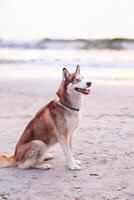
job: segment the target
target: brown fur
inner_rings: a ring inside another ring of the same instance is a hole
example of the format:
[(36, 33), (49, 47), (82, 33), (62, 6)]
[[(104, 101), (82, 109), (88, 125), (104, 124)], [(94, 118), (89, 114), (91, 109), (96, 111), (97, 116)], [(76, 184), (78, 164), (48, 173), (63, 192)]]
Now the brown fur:
[(7, 155), (2, 152), (0, 152), (0, 164), (1, 162), (4, 167), (5, 165), (12, 166), (16, 166), (16, 162), (15, 155), (10, 155), (12, 156), (8, 155)]
[(75, 77), (77, 72), (71, 74), (70, 75), (69, 73), (65, 81), (64, 80), (62, 81), (60, 86), (57, 92), (57, 94), (59, 98), (64, 100), (64, 102), (67, 102), (65, 103), (70, 104), (70, 100), (66, 89), (69, 83), (72, 83)]
[[(13, 158), (17, 161), (16, 162), (24, 161), (26, 152), (30, 149), (32, 145), (31, 141), (38, 140), (42, 141), (48, 146), (46, 147), (50, 147), (53, 145), (57, 142), (57, 139), (55, 133), (55, 127), (59, 133), (60, 134), (66, 135), (67, 133), (66, 121), (64, 115), (64, 108), (56, 102), (55, 101), (51, 101), (51, 102), (39, 110), (33, 119), (29, 122), (16, 145), (15, 154)], [(12, 162), (11, 161), (10, 157), (3, 154), (1, 154), (0, 159), (2, 161)]]
[[(66, 134), (67, 130), (66, 132), (64, 114), (64, 108), (54, 101), (51, 101), (49, 104), (41, 109), (29, 123), (25, 129), (16, 146), (15, 155), (17, 161), (19, 161), (21, 160), (23, 155), (21, 154), (19, 150), (22, 145), (25, 145), (26, 151), (28, 147), (29, 149), (28, 143), (33, 140), (40, 140), (42, 141), (49, 147), (57, 142), (57, 140), (55, 134), (55, 129), (53, 128), (56, 128), (58, 132), (62, 134)], [(64, 125), (64, 131), (63, 128), (63, 123)]]

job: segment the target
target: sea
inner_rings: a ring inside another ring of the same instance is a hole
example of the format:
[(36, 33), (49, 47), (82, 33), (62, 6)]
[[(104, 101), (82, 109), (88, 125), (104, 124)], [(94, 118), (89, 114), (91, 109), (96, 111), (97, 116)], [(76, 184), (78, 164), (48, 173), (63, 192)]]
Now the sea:
[(61, 76), (63, 66), (64, 67), (68, 68), (69, 72), (73, 72), (76, 66), (79, 65), (81, 66), (81, 73), (89, 79), (89, 78), (97, 83), (103, 83), (110, 84), (108, 83), (129, 84), (134, 84), (134, 40), (132, 39), (114, 38), (116, 39), (100, 39), (96, 40), (78, 39), (74, 40), (52, 39), (46, 39), (26, 41), (6, 40), (0, 39), (0, 79), (30, 79), (28, 80), (35, 79), (39, 80), (46, 79), (59, 79)]

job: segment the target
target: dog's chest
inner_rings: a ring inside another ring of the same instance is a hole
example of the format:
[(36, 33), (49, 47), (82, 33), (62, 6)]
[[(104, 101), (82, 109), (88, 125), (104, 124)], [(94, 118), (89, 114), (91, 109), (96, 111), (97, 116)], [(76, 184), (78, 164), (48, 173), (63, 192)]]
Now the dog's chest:
[(73, 132), (78, 126), (80, 121), (80, 116), (79, 112), (77, 113), (73, 113), (72, 115), (66, 116), (67, 126), (67, 127), (69, 131), (69, 132)]

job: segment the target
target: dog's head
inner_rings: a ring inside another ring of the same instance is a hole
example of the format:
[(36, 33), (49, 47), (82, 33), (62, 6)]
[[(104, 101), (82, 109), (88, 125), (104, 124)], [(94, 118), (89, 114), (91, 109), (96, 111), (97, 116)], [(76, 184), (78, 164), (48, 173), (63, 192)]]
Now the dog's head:
[(74, 94), (74, 93), (79, 95), (82, 94), (88, 95), (90, 92), (90, 90), (91, 82), (85, 80), (80, 74), (80, 67), (78, 64), (74, 73), (69, 73), (67, 69), (65, 68), (63, 68), (63, 75), (61, 84), (57, 93), (60, 98), (61, 98), (66, 95), (73, 94)]

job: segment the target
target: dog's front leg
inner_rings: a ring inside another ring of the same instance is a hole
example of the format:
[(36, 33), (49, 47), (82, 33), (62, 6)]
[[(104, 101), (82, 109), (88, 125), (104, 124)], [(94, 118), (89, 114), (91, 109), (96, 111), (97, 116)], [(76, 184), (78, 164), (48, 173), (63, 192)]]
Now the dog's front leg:
[(80, 170), (81, 168), (75, 161), (75, 159), (73, 157), (69, 142), (69, 140), (68, 136), (60, 136), (59, 135), (58, 140), (64, 153), (65, 157), (66, 160), (68, 165), (71, 170)]
[[(72, 147), (72, 140), (73, 134), (70, 134), (69, 137), (69, 142), (70, 148), (73, 154)], [(79, 165), (81, 165), (81, 161), (77, 160), (73, 157), (75, 163)]]

